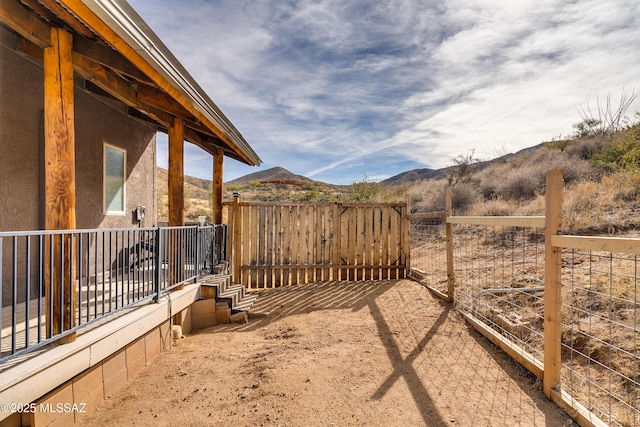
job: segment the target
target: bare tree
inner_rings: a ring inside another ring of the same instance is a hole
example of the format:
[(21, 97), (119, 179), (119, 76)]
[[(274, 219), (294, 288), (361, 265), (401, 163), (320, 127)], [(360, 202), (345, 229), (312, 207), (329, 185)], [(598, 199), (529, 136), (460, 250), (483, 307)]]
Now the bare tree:
[(616, 107), (612, 102), (611, 95), (607, 95), (606, 99), (602, 101), (599, 97), (596, 100), (597, 108), (594, 113), (589, 104), (585, 107), (576, 107), (583, 121), (574, 125), (576, 129), (576, 137), (584, 137), (605, 136), (610, 135), (621, 129), (625, 122), (627, 110), (635, 100), (637, 96), (635, 90), (623, 88), (619, 102)]
[(450, 186), (453, 187), (459, 183), (471, 183), (474, 171), (473, 164), (477, 163), (480, 160), (474, 157), (475, 149), (470, 149), (466, 155), (459, 155), (453, 158), (452, 157), (453, 165), (448, 171), (446, 178)]

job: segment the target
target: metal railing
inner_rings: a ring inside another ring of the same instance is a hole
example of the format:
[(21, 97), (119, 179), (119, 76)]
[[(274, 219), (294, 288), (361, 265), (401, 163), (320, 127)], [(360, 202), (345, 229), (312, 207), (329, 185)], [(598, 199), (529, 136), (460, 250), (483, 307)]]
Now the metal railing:
[(112, 314), (144, 302), (157, 301), (162, 294), (193, 280), (203, 273), (212, 272), (215, 266), (227, 260), (227, 225), (177, 227), (9, 232), (0, 232), (0, 324), (2, 332), (0, 336), (1, 362), (48, 344), (75, 332), (80, 328)]

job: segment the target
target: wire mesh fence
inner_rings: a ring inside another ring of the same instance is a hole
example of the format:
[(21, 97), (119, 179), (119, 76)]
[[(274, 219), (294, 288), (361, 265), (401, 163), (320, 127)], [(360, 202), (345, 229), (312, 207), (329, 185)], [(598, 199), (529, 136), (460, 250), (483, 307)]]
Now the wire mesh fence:
[(560, 388), (606, 423), (616, 426), (640, 426), (640, 354), (638, 348), (640, 341), (638, 325), (638, 255), (613, 252), (584, 250), (568, 248), (563, 250), (562, 261), (562, 363)]
[(434, 213), (431, 217), (412, 220), (410, 225), (411, 271), (410, 273), (413, 278), (443, 293), (447, 293), (447, 269), (445, 219), (441, 214)]
[[(589, 238), (569, 236), (553, 236), (551, 246), (560, 250), (561, 254), (552, 264), (559, 272), (557, 283), (550, 288), (557, 296), (559, 315), (558, 336), (545, 344), (545, 274), (550, 267), (546, 251), (544, 217), (436, 217), (428, 219), (423, 216), (411, 222), (411, 272), (415, 278), (446, 295), (448, 254), (452, 254), (452, 261), (455, 278), (455, 305), (468, 319), (499, 339), (501, 347), (541, 378), (550, 354), (557, 352), (561, 368), (550, 397), (574, 414), (585, 425), (640, 426), (640, 330), (638, 326), (638, 259), (640, 252), (640, 239)], [(446, 226), (451, 226), (453, 251), (448, 251)]]
[(481, 322), (520, 347), (524, 351), (542, 360), (543, 351), (544, 287), (544, 230), (539, 228), (492, 225), (476, 225), (460, 224), (454, 226), (454, 258), (456, 285), (456, 307), (461, 311)]

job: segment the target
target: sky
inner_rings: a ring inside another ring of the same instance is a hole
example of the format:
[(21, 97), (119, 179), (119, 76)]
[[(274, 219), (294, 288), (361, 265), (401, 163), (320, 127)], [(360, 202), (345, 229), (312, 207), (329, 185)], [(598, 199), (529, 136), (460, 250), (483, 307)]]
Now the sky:
[[(515, 0), (182, 0), (128, 0), (136, 10), (231, 121), (264, 162), (258, 169), (226, 158), (224, 181), (276, 166), (313, 179), (335, 184), (381, 180), (415, 168), (440, 168), (452, 165), (454, 158), (472, 153), (476, 159), (487, 160), (575, 132), (573, 126), (582, 120), (581, 111), (595, 111), (609, 99), (615, 107), (625, 91), (640, 93), (640, 3), (636, 0)], [(212, 177), (212, 157), (188, 142), (185, 146), (185, 174), (208, 179)], [(167, 167), (166, 135), (158, 135), (158, 165)], [(640, 95), (628, 111), (629, 118), (640, 109)]]

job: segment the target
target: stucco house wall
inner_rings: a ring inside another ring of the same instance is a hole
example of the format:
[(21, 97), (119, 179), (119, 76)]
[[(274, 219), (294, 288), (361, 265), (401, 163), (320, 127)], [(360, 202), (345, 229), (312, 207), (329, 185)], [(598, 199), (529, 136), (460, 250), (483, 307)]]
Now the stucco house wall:
[[(113, 228), (125, 228), (157, 225), (155, 196), (156, 132), (153, 126), (127, 116), (125, 106), (116, 101), (90, 93), (83, 89), (81, 80), (77, 80), (75, 94), (76, 223), (76, 229)], [(0, 231), (23, 231), (44, 229), (44, 115), (43, 70), (41, 64), (26, 59), (14, 51), (0, 46), (0, 173)], [(125, 214), (105, 214), (103, 197), (104, 143), (126, 151)], [(3, 305), (12, 302), (12, 274), (11, 239), (4, 239), (0, 244), (3, 283), (2, 296)], [(26, 258), (18, 256), (17, 283), (24, 283), (26, 276)], [(37, 278), (38, 254), (34, 245), (31, 256), (31, 276)], [(134, 212), (137, 206), (146, 206), (145, 221), (138, 222)], [(16, 299), (21, 303), (25, 298), (25, 288), (19, 285)], [(38, 283), (32, 279), (31, 297), (38, 295)]]
[[(78, 80), (75, 95), (76, 182), (76, 208), (77, 228), (113, 228), (156, 225), (155, 178), (156, 147), (155, 142), (155, 129), (150, 125), (136, 120), (126, 115), (125, 107), (120, 103), (89, 93), (79, 86), (83, 83)], [(44, 228), (43, 129), (43, 71), (41, 66), (4, 47), (0, 47), (0, 92), (2, 99), (0, 106), (0, 231), (36, 230)], [(103, 204), (103, 143), (126, 150), (126, 206), (124, 215), (105, 215)], [(134, 213), (137, 206), (146, 206), (146, 217), (144, 223), (139, 224)]]

